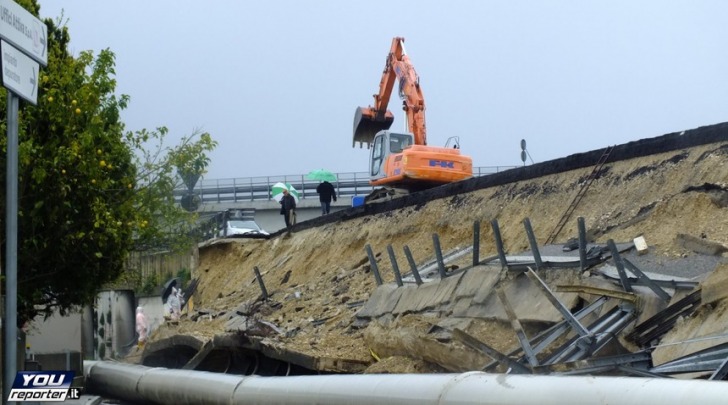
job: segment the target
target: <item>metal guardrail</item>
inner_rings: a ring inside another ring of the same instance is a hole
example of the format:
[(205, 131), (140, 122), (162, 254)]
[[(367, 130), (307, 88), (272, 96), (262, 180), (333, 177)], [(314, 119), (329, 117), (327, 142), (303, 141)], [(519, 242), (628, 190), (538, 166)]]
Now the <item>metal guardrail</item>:
[[(279, 182), (291, 184), (299, 193), (300, 198), (318, 198), (316, 191), (319, 181), (306, 179), (306, 174), (294, 175), (267, 176), (220, 179), (201, 179), (193, 189), (193, 193), (200, 197), (201, 203), (215, 203), (249, 201), (263, 201), (271, 199), (271, 188), (274, 184)], [(336, 173), (338, 181), (334, 183), (337, 195), (341, 197), (366, 195), (372, 191), (372, 187), (369, 183), (369, 174), (365, 172)], [(518, 166), (489, 166), (473, 168), (475, 177), (501, 172)], [(187, 193), (186, 188), (179, 188), (174, 192), (175, 198), (179, 201), (181, 197)]]

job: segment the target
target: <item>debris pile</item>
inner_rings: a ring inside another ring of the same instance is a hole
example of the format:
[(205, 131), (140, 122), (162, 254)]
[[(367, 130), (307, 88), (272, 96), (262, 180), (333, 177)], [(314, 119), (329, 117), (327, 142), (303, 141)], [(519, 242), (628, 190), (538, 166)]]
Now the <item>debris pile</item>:
[[(193, 311), (175, 325), (164, 325), (149, 338), (158, 342), (183, 334), (207, 343), (220, 336), (239, 336), (231, 350), (254, 350), (270, 358), (318, 372), (415, 372), (485, 370), (533, 373), (649, 375), (712, 378), (724, 378), (728, 323), (726, 275), (728, 232), (728, 143), (722, 142), (603, 164), (555, 237), (557, 244), (545, 244), (594, 168), (577, 169), (414, 204), (393, 211), (297, 230), (290, 237), (267, 240), (226, 240), (201, 248), (194, 276), (199, 279)], [(253, 270), (259, 268), (267, 301)], [(634, 239), (642, 238), (648, 246), (635, 248)], [(153, 354), (148, 343), (141, 361)], [(423, 282), (418, 285), (412, 263)]]

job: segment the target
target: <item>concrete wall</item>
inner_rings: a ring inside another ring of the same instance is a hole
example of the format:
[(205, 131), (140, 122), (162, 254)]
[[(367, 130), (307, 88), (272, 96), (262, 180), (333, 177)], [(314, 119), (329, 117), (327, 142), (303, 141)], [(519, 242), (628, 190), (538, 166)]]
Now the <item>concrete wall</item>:
[(136, 301), (132, 290), (107, 290), (98, 292), (96, 303), (96, 314), (97, 318), (96, 329), (97, 347), (96, 352), (99, 359), (115, 358), (126, 355), (133, 345), (136, 339), (135, 320)]
[[(96, 311), (89, 307), (65, 316), (55, 314), (45, 320), (40, 315), (31, 323), (26, 334), (26, 345), (30, 345), (30, 352), (34, 354), (51, 354), (80, 352), (83, 359), (98, 359), (98, 344), (106, 344), (105, 357), (110, 358), (114, 353), (122, 354), (128, 349), (128, 345), (136, 339), (135, 315), (137, 306), (143, 306), (149, 326), (149, 334), (157, 329), (164, 321), (164, 306), (160, 296), (148, 296), (135, 298), (132, 290), (107, 291), (100, 292), (97, 298), (97, 307)], [(111, 328), (106, 318), (104, 322), (104, 339), (98, 336), (99, 318), (102, 312), (107, 319), (110, 311), (112, 315)], [(93, 346), (95, 337), (97, 346)], [(44, 369), (49, 369), (44, 365)]]
[(44, 321), (42, 316), (37, 317), (31, 324), (26, 336), (26, 345), (30, 345), (31, 352), (36, 353), (48, 353), (63, 352), (67, 350), (82, 352), (82, 312), (77, 312), (64, 316), (56, 313)]

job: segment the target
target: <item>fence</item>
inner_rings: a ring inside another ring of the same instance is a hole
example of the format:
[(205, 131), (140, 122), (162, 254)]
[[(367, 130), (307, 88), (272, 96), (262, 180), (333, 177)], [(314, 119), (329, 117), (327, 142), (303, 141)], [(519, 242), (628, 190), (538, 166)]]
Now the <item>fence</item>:
[(126, 271), (130, 271), (139, 274), (141, 282), (154, 279), (159, 286), (168, 279), (176, 276), (181, 269), (186, 269), (191, 270), (191, 258), (189, 252), (181, 253), (176, 253), (168, 251), (158, 252), (144, 252), (136, 251), (131, 252), (126, 264)]
[[(299, 198), (319, 198), (315, 190), (320, 182), (306, 179), (306, 175), (288, 175), (219, 179), (203, 179), (199, 181), (193, 190), (193, 194), (197, 195), (202, 203), (214, 203), (271, 200), (271, 187), (278, 182), (291, 184), (299, 193)], [(369, 174), (365, 172), (336, 173), (338, 181), (334, 183), (337, 195), (342, 197), (362, 195), (366, 195), (372, 191), (372, 187), (369, 183)], [(472, 168), (474, 177), (487, 175), (514, 168), (515, 166), (488, 166)], [(175, 196), (178, 201), (187, 193), (187, 189), (179, 189), (175, 191)]]

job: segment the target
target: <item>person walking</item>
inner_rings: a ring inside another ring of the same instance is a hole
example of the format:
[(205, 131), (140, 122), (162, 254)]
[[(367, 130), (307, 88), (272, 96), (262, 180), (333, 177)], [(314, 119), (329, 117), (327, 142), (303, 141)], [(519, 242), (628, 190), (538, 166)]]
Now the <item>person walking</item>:
[(291, 231), (291, 227), (295, 224), (295, 213), (296, 203), (295, 199), (285, 188), (282, 192), (283, 196), (280, 201), (281, 207), (280, 214), (284, 215), (284, 219), (286, 227), (289, 232)]
[(181, 288), (177, 289), (174, 287), (172, 287), (172, 292), (168, 298), (167, 304), (169, 308), (170, 320), (174, 322), (179, 321), (181, 314), (181, 298), (180, 300)]
[(334, 202), (338, 200), (333, 185), (327, 181), (323, 181), (318, 185), (316, 190), (319, 195), (320, 203), (321, 203), (322, 215), (330, 214), (330, 208), (332, 197)]
[(143, 307), (138, 306), (136, 310), (136, 330), (138, 334), (138, 346), (139, 348), (143, 347), (147, 339), (148, 329), (148, 323), (145, 315), (143, 311)]

